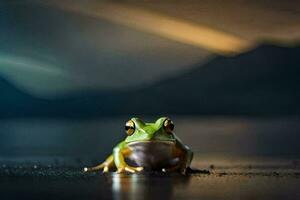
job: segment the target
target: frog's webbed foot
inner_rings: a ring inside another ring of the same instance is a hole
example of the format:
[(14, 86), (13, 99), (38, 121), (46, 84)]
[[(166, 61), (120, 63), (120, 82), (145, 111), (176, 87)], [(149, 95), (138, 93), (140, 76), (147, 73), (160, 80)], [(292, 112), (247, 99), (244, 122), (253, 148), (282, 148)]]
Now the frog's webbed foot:
[(119, 167), (117, 171), (117, 173), (125, 173), (123, 172), (135, 173), (139, 172), (143, 170), (143, 167), (132, 167), (127, 165), (125, 166)]
[(178, 166), (175, 166), (167, 168), (162, 168), (162, 172), (167, 173), (178, 171), (179, 171), (180, 167), (180, 165), (176, 165)]
[(162, 168), (161, 172), (162, 171), (164, 173), (165, 173), (180, 172), (181, 174), (186, 175), (186, 168), (182, 166), (178, 165), (173, 167), (167, 168)]

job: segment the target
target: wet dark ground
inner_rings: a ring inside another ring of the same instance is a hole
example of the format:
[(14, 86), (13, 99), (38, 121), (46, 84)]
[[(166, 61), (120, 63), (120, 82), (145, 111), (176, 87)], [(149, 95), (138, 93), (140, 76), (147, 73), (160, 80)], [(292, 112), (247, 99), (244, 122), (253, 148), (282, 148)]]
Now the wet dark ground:
[(211, 169), (210, 173), (204, 172), (196, 172), (185, 176), (178, 174), (148, 173), (136, 174), (122, 174), (110, 173), (106, 174), (98, 173), (92, 173), (86, 174), (75, 168), (64, 168), (42, 167), (35, 166), (31, 167), (2, 167), (0, 174), (0, 200), (25, 199), (109, 199), (204, 199), (300, 199), (300, 172), (291, 170), (261, 170), (257, 171), (253, 170), (217, 170)]

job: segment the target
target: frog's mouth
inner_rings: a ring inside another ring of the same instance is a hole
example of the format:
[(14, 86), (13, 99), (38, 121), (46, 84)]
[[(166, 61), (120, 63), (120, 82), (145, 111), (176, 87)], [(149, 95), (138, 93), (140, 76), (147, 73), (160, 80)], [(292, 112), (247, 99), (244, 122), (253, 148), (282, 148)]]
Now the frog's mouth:
[(175, 145), (175, 141), (169, 140), (142, 140), (140, 141), (135, 141), (127, 143), (128, 146), (132, 146), (146, 144), (146, 145), (150, 144), (148, 145), (153, 144), (160, 144), (171, 145)]

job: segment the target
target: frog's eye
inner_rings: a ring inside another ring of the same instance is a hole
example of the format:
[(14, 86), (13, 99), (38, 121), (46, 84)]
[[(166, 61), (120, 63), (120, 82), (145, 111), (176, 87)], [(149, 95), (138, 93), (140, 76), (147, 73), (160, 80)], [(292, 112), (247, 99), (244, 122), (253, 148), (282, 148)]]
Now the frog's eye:
[(132, 120), (128, 120), (130, 121), (126, 122), (125, 127), (126, 132), (129, 136), (133, 134), (135, 130), (135, 125), (133, 121)]
[(169, 119), (167, 119), (165, 120), (163, 125), (165, 130), (167, 131), (165, 132), (171, 133), (174, 129), (174, 123)]

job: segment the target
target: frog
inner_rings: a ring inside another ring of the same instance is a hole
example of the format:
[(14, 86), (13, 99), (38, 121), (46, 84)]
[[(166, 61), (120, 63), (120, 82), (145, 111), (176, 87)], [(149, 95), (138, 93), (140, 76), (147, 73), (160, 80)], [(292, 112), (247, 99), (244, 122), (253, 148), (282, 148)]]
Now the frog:
[(125, 130), (127, 135), (123, 141), (122, 141), (114, 147), (112, 153), (107, 157), (103, 163), (93, 167), (84, 167), (84, 172), (98, 171), (99, 170), (105, 173), (116, 170), (117, 173), (136, 173), (144, 171), (178, 172), (185, 174), (190, 167), (193, 157), (193, 153), (189, 147), (183, 143), (179, 137), (174, 132), (175, 125), (171, 119), (167, 117), (161, 117), (153, 123), (146, 123), (138, 118), (134, 117), (125, 123)]

